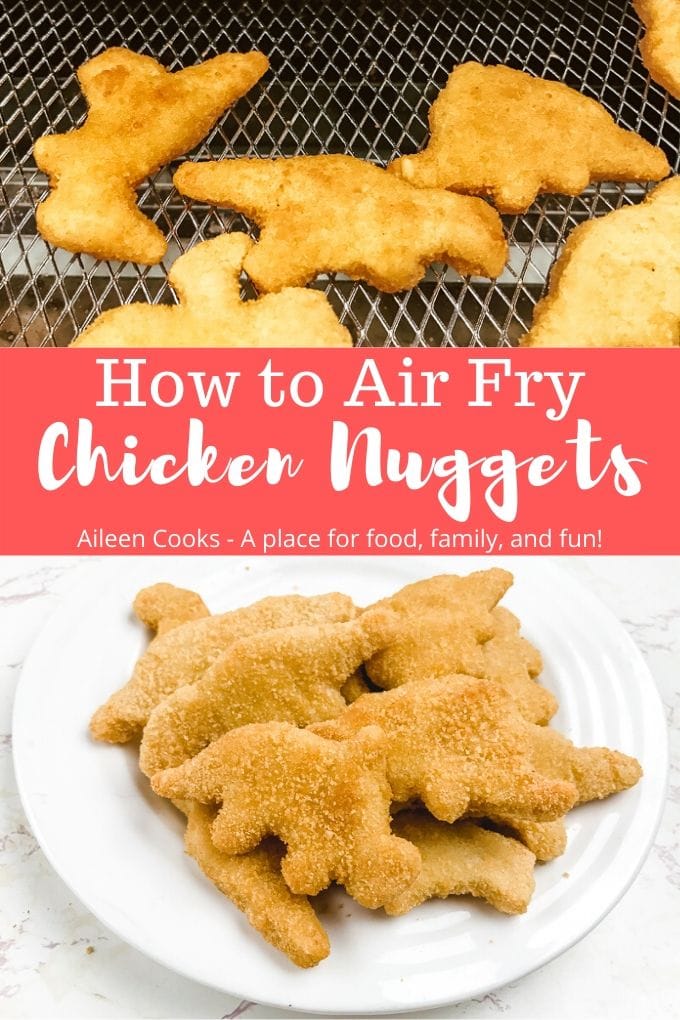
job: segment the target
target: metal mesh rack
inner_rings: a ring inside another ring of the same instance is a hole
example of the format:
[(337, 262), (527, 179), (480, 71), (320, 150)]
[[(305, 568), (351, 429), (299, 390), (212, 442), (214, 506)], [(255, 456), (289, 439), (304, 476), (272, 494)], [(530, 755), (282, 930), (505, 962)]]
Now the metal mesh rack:
[[(51, 248), (36, 233), (34, 211), (47, 186), (31, 157), (32, 142), (45, 131), (63, 131), (79, 123), (86, 110), (73, 71), (106, 46), (126, 45), (175, 69), (227, 50), (261, 49), (271, 60), (271, 72), (225, 116), (192, 157), (346, 152), (384, 164), (397, 154), (415, 152), (427, 139), (427, 110), (455, 64), (468, 59), (511, 66), (562, 81), (601, 101), (620, 124), (661, 146), (679, 169), (680, 115), (663, 89), (650, 81), (635, 48), (641, 26), (627, 0), (380, 0), (376, 3), (329, 0), (226, 4), (168, 0), (75, 0), (15, 0), (0, 7), (0, 346), (65, 346), (102, 310), (132, 300), (172, 302), (164, 272), (175, 257), (194, 243), (227, 229), (250, 229), (241, 217), (186, 201), (171, 188), (171, 167), (160, 172), (141, 189), (141, 205), (171, 238), (165, 264), (154, 268), (98, 261)], [(641, 198), (641, 187), (603, 184), (576, 198), (543, 195), (522, 217), (504, 217), (511, 248), (510, 262), (499, 281), (463, 279), (443, 267), (434, 267), (415, 290), (390, 296), (337, 275), (320, 278), (314, 285), (323, 289), (360, 346), (510, 346), (526, 331), (550, 267), (567, 233), (579, 222)]]

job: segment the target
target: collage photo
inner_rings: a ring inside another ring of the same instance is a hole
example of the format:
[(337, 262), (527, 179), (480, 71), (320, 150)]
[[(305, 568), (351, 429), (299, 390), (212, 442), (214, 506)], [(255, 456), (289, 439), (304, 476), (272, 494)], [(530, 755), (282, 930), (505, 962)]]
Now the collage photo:
[(208, 5), (204, 0), (0, 0), (0, 1018), (215, 1020), (382, 1016), (462, 1020), (680, 1019), (680, 543), (676, 519), (680, 312), (680, 0), (242, 0)]

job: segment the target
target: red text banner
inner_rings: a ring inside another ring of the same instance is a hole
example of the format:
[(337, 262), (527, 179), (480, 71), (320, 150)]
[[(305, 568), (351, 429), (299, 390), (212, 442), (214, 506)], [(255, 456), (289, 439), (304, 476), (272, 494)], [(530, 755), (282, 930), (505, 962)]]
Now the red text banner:
[(273, 351), (192, 349), (184, 351), (52, 350), (5, 351), (2, 357), (2, 488), (1, 551), (5, 554), (142, 554), (549, 553), (673, 554), (680, 552), (677, 518), (680, 359), (675, 351), (479, 350)]

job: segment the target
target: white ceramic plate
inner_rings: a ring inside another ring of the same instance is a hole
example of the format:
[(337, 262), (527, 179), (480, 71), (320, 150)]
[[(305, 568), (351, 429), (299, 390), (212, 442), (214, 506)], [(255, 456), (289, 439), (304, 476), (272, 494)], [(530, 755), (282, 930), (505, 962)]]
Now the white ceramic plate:
[(653, 840), (665, 797), (667, 746), (665, 723), (655, 685), (637, 649), (615, 617), (560, 568), (535, 560), (512, 560), (516, 583), (504, 602), (521, 616), (525, 634), (540, 647), (546, 662), (543, 682), (558, 694), (561, 708), (555, 723), (577, 743), (612, 746), (639, 757), (646, 773), (638, 787), (599, 803), (583, 806), (569, 816), (569, 848), (561, 859), (537, 869), (537, 891), (526, 915), (510, 919), (467, 897), (427, 903), (402, 918), (389, 918), (348, 903), (340, 891), (328, 895), (323, 919), (333, 943), (331, 957), (310, 971), (299, 970), (252, 932), (240, 913), (213, 888), (181, 850), (182, 821), (170, 806), (152, 795), (137, 768), (135, 750), (93, 743), (86, 732), (90, 713), (125, 680), (147, 637), (128, 609), (137, 588), (162, 578), (200, 590), (213, 611), (235, 607), (272, 593), (343, 590), (365, 604), (423, 576), (449, 571), (465, 572), (489, 566), (489, 560), (417, 558), (320, 558), (244, 559), (119, 559), (86, 567), (72, 593), (43, 630), (26, 663), (15, 700), (14, 753), (20, 790), (29, 821), (48, 859), (73, 892), (104, 924), (129, 943), (171, 969), (241, 998), (318, 1013), (379, 1013), (433, 1007), (480, 996), (545, 964), (587, 933), (618, 901), (637, 873)]

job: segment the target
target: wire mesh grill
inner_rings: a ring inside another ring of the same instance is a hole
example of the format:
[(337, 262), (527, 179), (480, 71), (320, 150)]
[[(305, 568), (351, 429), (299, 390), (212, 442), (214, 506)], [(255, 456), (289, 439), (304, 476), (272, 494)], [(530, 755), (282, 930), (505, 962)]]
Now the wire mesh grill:
[[(173, 302), (164, 273), (176, 256), (196, 242), (228, 229), (254, 230), (240, 216), (185, 201), (171, 186), (172, 166), (163, 170), (141, 188), (141, 206), (169, 236), (169, 253), (160, 267), (98, 261), (51, 248), (36, 233), (34, 209), (47, 190), (45, 178), (35, 167), (30, 150), (35, 139), (47, 131), (64, 131), (80, 123), (86, 109), (73, 72), (80, 64), (109, 45), (123, 45), (153, 56), (173, 70), (228, 50), (260, 49), (270, 57), (271, 70), (261, 83), (231, 109), (191, 157), (266, 156), (347, 152), (383, 165), (396, 155), (416, 152), (427, 139), (427, 111), (455, 65), (465, 60), (505, 64), (563, 82), (602, 102), (619, 123), (661, 146), (679, 170), (680, 115), (663, 89), (650, 81), (636, 50), (641, 25), (626, 0), (445, 0), (361, 2), (212, 3), (118, 0), (92, 3), (57, 0), (16, 0), (0, 7), (0, 346), (65, 346), (102, 310), (130, 301)], [(527, 329), (551, 265), (567, 233), (579, 222), (642, 198), (642, 187), (605, 184), (590, 188), (579, 197), (542, 196), (523, 217), (504, 217), (510, 244), (510, 263), (498, 281), (462, 278), (444, 267), (432, 267), (420, 287), (395, 295), (382, 294), (363, 283), (331, 274), (316, 281), (361, 346), (511, 346)]]

